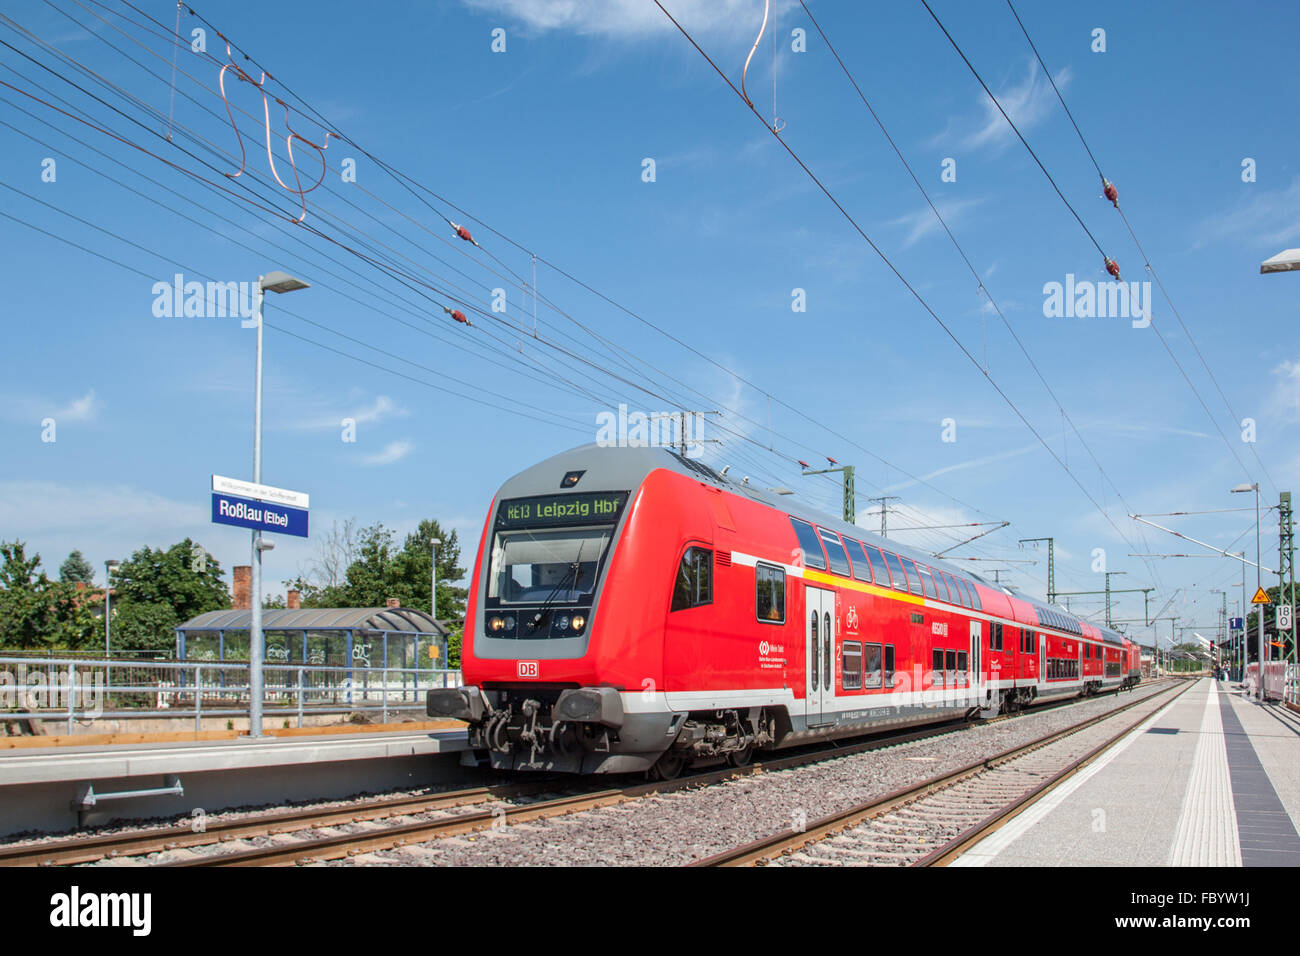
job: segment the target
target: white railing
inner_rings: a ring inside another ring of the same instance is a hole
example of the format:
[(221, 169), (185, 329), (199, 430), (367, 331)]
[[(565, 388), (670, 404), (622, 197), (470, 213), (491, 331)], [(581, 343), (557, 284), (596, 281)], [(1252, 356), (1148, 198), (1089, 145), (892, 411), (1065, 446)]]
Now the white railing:
[[(65, 720), (68, 734), (103, 718), (144, 717), (178, 717), (192, 714), (194, 730), (200, 729), (203, 717), (243, 718), (249, 711), (249, 665), (238, 661), (144, 661), (0, 656), (0, 719)], [(424, 710), (425, 693), (431, 688), (460, 685), (460, 671), (449, 669), (268, 664), (263, 666), (264, 684), (263, 701), (264, 721), (294, 720), (300, 728), (306, 715), (378, 713), (385, 722), (391, 712)]]

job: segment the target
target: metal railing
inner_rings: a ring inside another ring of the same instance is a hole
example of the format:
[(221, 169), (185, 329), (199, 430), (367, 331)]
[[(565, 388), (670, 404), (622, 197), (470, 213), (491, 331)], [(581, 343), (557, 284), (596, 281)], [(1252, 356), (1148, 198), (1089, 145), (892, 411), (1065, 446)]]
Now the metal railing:
[[(65, 721), (68, 734), (101, 718), (179, 717), (191, 714), (195, 731), (200, 729), (203, 717), (247, 717), (249, 705), (249, 666), (246, 662), (164, 661), (133, 661), (79, 658), (0, 656), (0, 720), (32, 719)], [(460, 671), (451, 669), (266, 664), (264, 668), (263, 708), (266, 720), (294, 720), (299, 728), (307, 715), (378, 713), (385, 722), (391, 712), (422, 710), (427, 689), (460, 685)]]

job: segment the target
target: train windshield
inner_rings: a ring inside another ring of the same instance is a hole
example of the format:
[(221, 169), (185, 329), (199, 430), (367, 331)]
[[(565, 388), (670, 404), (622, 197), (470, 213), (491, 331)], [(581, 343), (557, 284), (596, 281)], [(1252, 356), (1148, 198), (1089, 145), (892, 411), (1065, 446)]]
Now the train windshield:
[(613, 533), (613, 526), (597, 528), (563, 528), (540, 530), (496, 531), (492, 550), (488, 597), (506, 604), (574, 603), (590, 598), (595, 589), (597, 572)]

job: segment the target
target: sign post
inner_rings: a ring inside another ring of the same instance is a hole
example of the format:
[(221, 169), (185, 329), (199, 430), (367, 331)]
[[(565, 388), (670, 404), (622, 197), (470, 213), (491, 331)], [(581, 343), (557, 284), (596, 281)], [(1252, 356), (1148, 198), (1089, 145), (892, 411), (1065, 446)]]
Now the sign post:
[(252, 530), (254, 541), (253, 587), (250, 607), (249, 648), (250, 738), (262, 737), (263, 681), (263, 637), (261, 625), (261, 599), (260, 586), (262, 552), (274, 546), (260, 537), (266, 531), (308, 538), (309, 495), (302, 493), (213, 474), (212, 479), (211, 522)]
[(1264, 685), (1265, 677), (1265, 664), (1268, 658), (1268, 653), (1264, 633), (1264, 607), (1272, 602), (1262, 585), (1257, 587), (1257, 591), (1253, 597), (1251, 603), (1257, 606), (1258, 624), (1258, 650), (1259, 674), (1259, 700), (1262, 705), (1265, 699)]

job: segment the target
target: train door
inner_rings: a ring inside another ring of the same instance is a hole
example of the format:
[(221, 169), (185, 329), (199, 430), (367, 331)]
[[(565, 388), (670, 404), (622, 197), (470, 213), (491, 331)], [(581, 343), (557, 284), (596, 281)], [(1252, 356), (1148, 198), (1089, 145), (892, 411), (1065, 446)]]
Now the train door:
[(1038, 682), (1045, 684), (1047, 677), (1046, 663), (1047, 659), (1046, 646), (1046, 634), (1039, 633), (1038, 668)]
[(980, 621), (970, 621), (970, 646), (969, 665), (970, 669), (969, 698), (975, 706), (981, 704), (983, 699), (982, 686), (983, 682), (982, 667), (982, 626)]
[(808, 725), (817, 727), (833, 719), (829, 713), (833, 696), (835, 676), (834, 667), (835, 592), (813, 587), (805, 587), (807, 686), (806, 706)]

